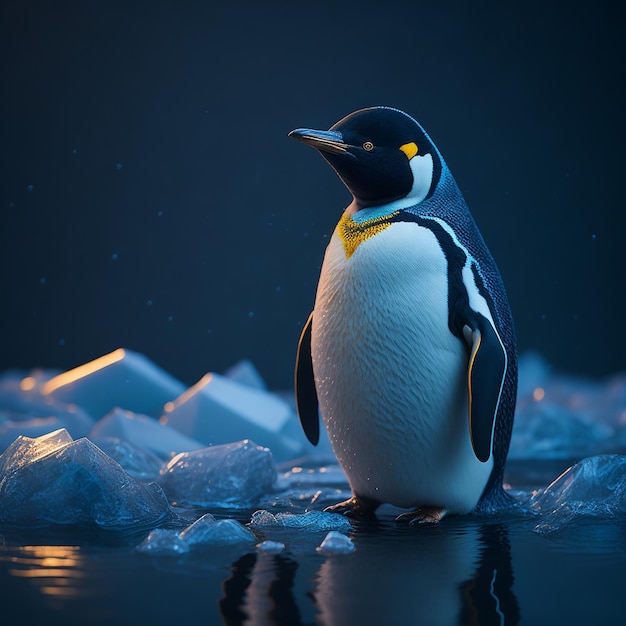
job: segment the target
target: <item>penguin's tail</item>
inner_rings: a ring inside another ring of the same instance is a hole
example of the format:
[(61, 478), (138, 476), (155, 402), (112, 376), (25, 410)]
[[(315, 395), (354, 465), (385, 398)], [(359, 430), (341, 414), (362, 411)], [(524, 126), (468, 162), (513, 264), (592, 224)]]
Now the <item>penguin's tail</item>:
[(495, 484), (492, 488), (485, 491), (474, 509), (474, 513), (483, 514), (492, 514), (516, 507), (519, 503), (499, 484)]

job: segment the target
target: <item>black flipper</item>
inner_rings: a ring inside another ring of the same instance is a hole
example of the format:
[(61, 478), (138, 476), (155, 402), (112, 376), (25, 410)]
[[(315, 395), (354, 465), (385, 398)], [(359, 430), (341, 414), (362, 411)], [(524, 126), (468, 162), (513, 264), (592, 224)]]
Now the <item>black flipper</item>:
[(468, 364), (469, 422), (471, 441), (476, 456), (482, 463), (489, 459), (491, 452), (493, 428), (500, 403), (502, 389), (507, 367), (507, 356), (499, 337), (489, 320), (480, 314), (476, 314), (463, 328), (463, 335), (470, 349), (470, 355)]
[(317, 445), (319, 440), (319, 422), (318, 401), (314, 378), (311, 350), (311, 332), (313, 313), (311, 313), (302, 331), (298, 346), (295, 369), (295, 394), (297, 411), (303, 429), (308, 439), (313, 445)]

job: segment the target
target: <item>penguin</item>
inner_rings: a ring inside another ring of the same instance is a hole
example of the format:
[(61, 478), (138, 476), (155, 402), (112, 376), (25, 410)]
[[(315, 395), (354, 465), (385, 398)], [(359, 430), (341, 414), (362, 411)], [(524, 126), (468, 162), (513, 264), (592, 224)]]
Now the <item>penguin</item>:
[(309, 442), (318, 444), (320, 415), (337, 459), (348, 479), (353, 497), (325, 509), (353, 516), (372, 515), (384, 502), (406, 510), (395, 519), (408, 523), (437, 523), (446, 516), (497, 510), (513, 502), (501, 485), (512, 430), (517, 387), (517, 352), (513, 318), (501, 275), (453, 177), (436, 145), (415, 118), (394, 107), (378, 106), (353, 111), (326, 131), (298, 127), (288, 135), (318, 150), (352, 194), (352, 201), (342, 214), (325, 251), (313, 309), (299, 339), (295, 370), (295, 391), (298, 416)]

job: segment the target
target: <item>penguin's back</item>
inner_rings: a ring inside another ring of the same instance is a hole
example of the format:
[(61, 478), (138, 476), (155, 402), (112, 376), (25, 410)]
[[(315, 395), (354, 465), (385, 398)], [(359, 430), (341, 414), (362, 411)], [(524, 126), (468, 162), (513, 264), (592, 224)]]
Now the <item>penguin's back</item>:
[(405, 209), (409, 213), (418, 216), (440, 219), (451, 226), (455, 237), (463, 248), (476, 260), (480, 277), (484, 287), (483, 291), (488, 297), (491, 315), (507, 354), (507, 367), (494, 428), (492, 453), (494, 464), (493, 471), (479, 504), (479, 510), (486, 510), (510, 503), (502, 488), (502, 479), (512, 431), (517, 392), (518, 371), (517, 358), (517, 344), (514, 323), (507, 295), (500, 272), (469, 210), (453, 176), (441, 156), (442, 169), (440, 181), (433, 195), (418, 205)]

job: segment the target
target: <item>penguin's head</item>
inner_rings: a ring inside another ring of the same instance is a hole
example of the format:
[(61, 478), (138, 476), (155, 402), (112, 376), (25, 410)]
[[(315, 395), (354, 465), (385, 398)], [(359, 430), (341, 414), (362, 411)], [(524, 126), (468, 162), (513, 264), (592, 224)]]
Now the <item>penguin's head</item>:
[(327, 131), (301, 128), (290, 132), (289, 136), (317, 149), (337, 173), (354, 197), (358, 209), (380, 205), (406, 198), (414, 205), (431, 196), (441, 176), (442, 160), (438, 150), (423, 129), (411, 116), (397, 109), (381, 106), (361, 109), (343, 118)]

